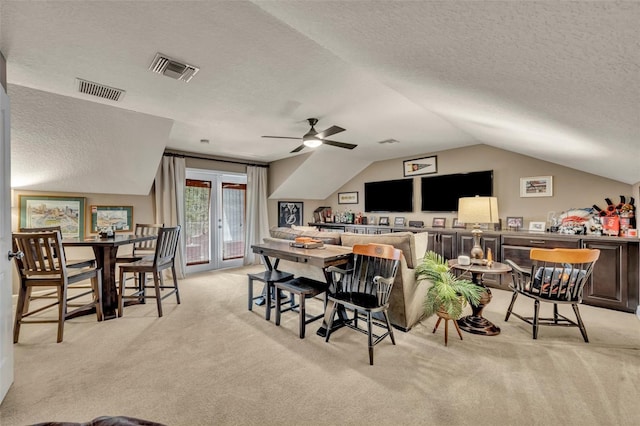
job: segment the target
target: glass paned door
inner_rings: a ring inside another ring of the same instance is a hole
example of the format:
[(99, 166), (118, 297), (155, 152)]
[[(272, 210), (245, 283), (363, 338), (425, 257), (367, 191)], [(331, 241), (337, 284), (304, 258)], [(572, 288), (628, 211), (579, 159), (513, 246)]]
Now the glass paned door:
[(185, 225), (187, 273), (230, 267), (241, 266), (243, 262), (244, 250), (244, 230), (246, 195), (246, 175), (233, 174), (203, 170), (188, 169), (186, 174), (187, 179), (185, 185)]
[(185, 226), (186, 248), (186, 260), (187, 266), (202, 264), (208, 264), (210, 260), (210, 217), (211, 195), (211, 181), (191, 179), (187, 179), (185, 191)]

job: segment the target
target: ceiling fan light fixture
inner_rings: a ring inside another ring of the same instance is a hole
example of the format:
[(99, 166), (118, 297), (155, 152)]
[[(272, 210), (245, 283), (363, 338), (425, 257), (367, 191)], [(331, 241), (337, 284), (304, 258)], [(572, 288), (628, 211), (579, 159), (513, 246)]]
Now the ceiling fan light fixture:
[(305, 135), (303, 138), (303, 144), (308, 147), (313, 148), (320, 146), (322, 143), (322, 141), (314, 136)]

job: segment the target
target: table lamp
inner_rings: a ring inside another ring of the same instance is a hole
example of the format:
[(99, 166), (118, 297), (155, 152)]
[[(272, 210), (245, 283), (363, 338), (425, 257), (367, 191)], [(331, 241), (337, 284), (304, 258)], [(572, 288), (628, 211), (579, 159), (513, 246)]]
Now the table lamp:
[(498, 223), (499, 221), (497, 197), (484, 197), (476, 196), (474, 197), (463, 197), (459, 199), (458, 210), (458, 221), (464, 223), (474, 223), (472, 232), (474, 245), (470, 253), (472, 263), (479, 264), (483, 263), (484, 253), (480, 243), (483, 231), (479, 228), (481, 223)]

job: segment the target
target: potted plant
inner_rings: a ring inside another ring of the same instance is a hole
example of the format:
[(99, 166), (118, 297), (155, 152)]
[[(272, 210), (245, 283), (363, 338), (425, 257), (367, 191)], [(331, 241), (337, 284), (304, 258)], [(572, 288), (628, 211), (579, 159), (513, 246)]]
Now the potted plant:
[(456, 277), (451, 271), (445, 259), (440, 255), (432, 251), (427, 251), (421, 263), (416, 267), (416, 278), (419, 282), (423, 280), (428, 280), (433, 284), (428, 290), (424, 302), (425, 313), (427, 317), (436, 314), (441, 318), (445, 319), (457, 320), (461, 316), (463, 309), (467, 303), (478, 304), (485, 289), (469, 280)]

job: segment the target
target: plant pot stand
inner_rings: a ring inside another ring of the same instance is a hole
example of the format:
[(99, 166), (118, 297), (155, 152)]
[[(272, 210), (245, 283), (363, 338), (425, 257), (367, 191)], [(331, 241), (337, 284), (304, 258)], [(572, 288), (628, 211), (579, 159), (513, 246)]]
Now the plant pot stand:
[(448, 323), (450, 320), (453, 322), (461, 341), (463, 338), (460, 329), (457, 322), (455, 320), (445, 313), (437, 312), (438, 319), (432, 333), (435, 333), (440, 324), (443, 319), (445, 320), (445, 331), (444, 336), (445, 346), (449, 345), (448, 344)]

